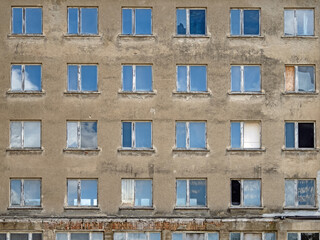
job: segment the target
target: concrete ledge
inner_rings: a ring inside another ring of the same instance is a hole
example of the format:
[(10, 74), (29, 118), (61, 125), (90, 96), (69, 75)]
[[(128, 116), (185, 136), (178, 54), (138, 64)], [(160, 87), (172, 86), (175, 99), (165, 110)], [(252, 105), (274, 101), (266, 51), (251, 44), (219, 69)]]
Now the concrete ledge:
[(63, 94), (67, 96), (91, 96), (91, 95), (94, 96), (99, 95), (102, 93), (97, 91), (87, 92), (79, 92), (65, 91)]
[(45, 35), (41, 34), (8, 34), (7, 37), (10, 38), (31, 38), (38, 39), (42, 39), (46, 38)]
[(202, 207), (176, 207), (178, 206), (174, 207), (174, 210), (189, 210), (193, 211), (198, 210), (209, 210), (209, 207), (206, 206)]
[(186, 38), (190, 39), (195, 38), (204, 38), (208, 39), (206, 38), (211, 38), (211, 35), (207, 35), (208, 34), (204, 35), (173, 35), (173, 38)]
[(263, 147), (258, 149), (253, 148), (255, 149), (245, 148), (241, 149), (227, 148), (226, 151), (229, 152), (244, 152), (242, 153), (249, 152), (266, 152), (266, 148)]
[(91, 206), (93, 207), (87, 206), (80, 206), (78, 207), (74, 206), (70, 207), (72, 206), (68, 207), (64, 207), (64, 210), (78, 210), (76, 211), (81, 210), (100, 210), (100, 207), (98, 206)]
[(172, 149), (173, 154), (178, 154), (195, 155), (205, 155), (210, 152), (210, 149)]
[(248, 96), (252, 95), (257, 96), (261, 95), (265, 95), (265, 91), (263, 90), (260, 92), (234, 92), (228, 91), (228, 93), (226, 94), (231, 95), (250, 95)]
[(70, 39), (74, 38), (78, 39), (85, 38), (101, 38), (102, 36), (98, 34), (87, 34), (89, 35), (84, 34), (80, 35), (82, 34), (66, 34), (62, 36), (65, 38), (70, 38)]
[(227, 208), (230, 210), (263, 210), (264, 208), (263, 206), (259, 207), (242, 207), (238, 206), (240, 207), (235, 206), (231, 206)]
[(316, 153), (320, 151), (320, 149), (318, 148), (300, 148), (302, 149), (296, 148), (298, 149), (292, 148), (294, 149), (286, 148), (285, 148), (280, 149), (284, 152), (300, 153), (301, 152), (306, 153), (310, 152), (311, 153)]
[(7, 152), (11, 154), (40, 154), (45, 150), (42, 148), (33, 148), (35, 149), (31, 148), (18, 149), (12, 148), (7, 148), (6, 151)]
[(243, 39), (250, 38), (248, 39), (252, 38), (263, 39), (266, 37), (262, 35), (234, 35), (236, 36), (231, 35), (227, 35), (227, 38), (239, 39)]
[(29, 206), (23, 207), (25, 206), (20, 207), (16, 206), (18, 207), (8, 207), (7, 210), (19, 210), (17, 211), (24, 210), (22, 211), (29, 210), (43, 210), (43, 207), (33, 207)]
[(95, 149), (63, 149), (63, 152), (67, 154), (71, 154), (86, 155), (95, 155), (100, 154), (98, 153), (102, 150), (99, 148)]
[(212, 97), (212, 92), (208, 90), (209, 91), (203, 92), (178, 92), (176, 91), (172, 92), (172, 96), (174, 97), (181, 98), (207, 98)]
[(281, 92), (282, 95), (289, 96), (316, 96), (320, 93), (319, 92), (318, 90), (314, 92)]
[(128, 207), (122, 206), (124, 207), (119, 207), (119, 210), (146, 210), (150, 211), (151, 210), (155, 210), (155, 208), (153, 206), (149, 207)]
[(148, 40), (154, 40), (158, 37), (155, 35), (131, 35), (119, 34), (117, 37), (121, 39), (138, 39), (145, 40), (143, 39)]
[(116, 150), (118, 151), (117, 152), (124, 155), (133, 155), (137, 156), (146, 155), (151, 155), (155, 153), (157, 151), (153, 148), (151, 149), (128, 149), (120, 148)]
[(300, 210), (304, 210), (317, 211), (318, 209), (319, 208), (315, 206), (313, 207), (285, 207), (282, 209), (287, 210), (293, 210), (295, 211)]
[(132, 92), (122, 91), (118, 91), (118, 94), (123, 97), (135, 97), (139, 98), (144, 97), (152, 97), (156, 95), (157, 95), (157, 91), (145, 92), (140, 92), (142, 91), (136, 92)]
[(15, 97), (14, 96), (20, 97), (29, 96), (42, 96), (46, 94), (46, 92), (44, 91), (20, 91), (22, 92), (8, 90), (6, 93), (7, 95)]
[(281, 38), (288, 39), (302, 39), (300, 38), (307, 39), (318, 39), (318, 36), (288, 36), (282, 35)]

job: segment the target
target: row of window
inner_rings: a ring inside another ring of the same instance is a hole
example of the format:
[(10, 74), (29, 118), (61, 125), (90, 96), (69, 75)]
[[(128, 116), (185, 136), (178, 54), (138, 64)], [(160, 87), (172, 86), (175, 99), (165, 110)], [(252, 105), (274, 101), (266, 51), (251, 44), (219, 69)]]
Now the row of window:
[[(206, 8), (176, 8), (176, 34), (183, 36), (202, 36), (207, 34), (206, 13)], [(68, 7), (68, 35), (98, 35), (98, 7)], [(261, 33), (260, 18), (260, 9), (248, 9), (230, 8), (230, 36), (259, 36)], [(26, 35), (31, 34), (42, 34), (42, 7), (12, 7), (12, 34)], [(314, 36), (314, 9), (284, 9), (284, 36)], [(127, 35), (152, 35), (152, 8), (122, 8), (122, 34)]]
[[(153, 206), (153, 200), (152, 179), (121, 179), (121, 208), (149, 208)], [(176, 208), (201, 208), (207, 206), (207, 179), (176, 179)], [(284, 206), (288, 208), (314, 208), (316, 205), (316, 192), (314, 179), (285, 179), (285, 201)], [(98, 179), (67, 179), (67, 192), (66, 207), (98, 207)], [(231, 179), (231, 207), (249, 208), (262, 207), (261, 179)], [(10, 207), (41, 207), (41, 179), (10, 179)]]
[[(38, 92), (42, 91), (41, 64), (15, 64), (11, 66), (11, 92)], [(176, 88), (177, 92), (207, 92), (207, 66), (203, 65), (176, 65)], [(258, 65), (231, 65), (231, 92), (236, 93), (252, 93), (261, 92), (261, 67)], [(122, 65), (122, 92), (153, 92), (153, 82), (152, 65)], [(94, 92), (98, 91), (98, 70), (97, 65), (79, 65), (68, 64), (67, 89), (68, 92)], [(288, 93), (292, 92), (303, 93), (315, 92), (315, 66), (309, 65), (285, 65), (285, 91)]]
[[(204, 121), (176, 121), (176, 144), (175, 149), (188, 150), (196, 150), (207, 149), (207, 123)], [(10, 149), (32, 149), (41, 148), (41, 121), (10, 121)], [(231, 133), (230, 143), (231, 149), (261, 149), (261, 121), (231, 121), (230, 127)], [(97, 121), (67, 121), (67, 149), (98, 149), (97, 134)], [(153, 149), (152, 138), (152, 121), (122, 121), (122, 149)], [(316, 148), (315, 139), (315, 122), (301, 122), (285, 121), (285, 149), (312, 149)]]

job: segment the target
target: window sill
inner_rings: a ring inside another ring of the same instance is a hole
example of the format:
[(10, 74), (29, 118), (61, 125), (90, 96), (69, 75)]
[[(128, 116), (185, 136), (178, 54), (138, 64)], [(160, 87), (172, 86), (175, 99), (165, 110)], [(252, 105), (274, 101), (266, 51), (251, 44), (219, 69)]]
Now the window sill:
[(230, 39), (235, 38), (239, 38), (237, 39), (242, 38), (255, 38), (264, 39), (265, 37), (266, 36), (256, 35), (227, 35), (227, 38), (232, 38)]
[(319, 94), (319, 93), (318, 89), (317, 91), (311, 92), (284, 92), (280, 93), (283, 95), (290, 96), (306, 96), (310, 95), (311, 96), (315, 96)]
[(257, 207), (242, 207), (234, 206), (230, 206), (229, 209), (232, 210), (262, 210), (265, 208), (261, 206)]
[(211, 151), (208, 149), (180, 149), (176, 148), (172, 150), (174, 154), (175, 153), (188, 153), (192, 154), (193, 153), (207, 153)]
[(33, 206), (35, 207), (30, 206), (26, 206), (20, 207), (16, 206), (18, 207), (8, 207), (7, 210), (43, 210), (43, 207), (37, 207)]
[(142, 91), (136, 92), (122, 91), (118, 91), (118, 94), (125, 96), (152, 96), (157, 94), (157, 91), (145, 92), (140, 92)]
[(35, 38), (42, 39), (40, 38), (44, 39), (45, 37), (45, 35), (41, 34), (8, 34), (7, 37), (10, 38)]
[(212, 95), (211, 91), (201, 92), (179, 92), (176, 91), (172, 92), (172, 95), (178, 97), (208, 97), (212, 96)]
[(97, 154), (102, 150), (99, 148), (95, 149), (63, 149), (63, 152), (70, 154), (81, 154), (85, 155), (92, 154)]
[(174, 206), (174, 210), (209, 210), (209, 208), (205, 206), (201, 207), (203, 206), (193, 207), (182, 206), (180, 207), (176, 206), (175, 208)]
[(229, 152), (266, 152), (266, 148), (262, 147), (263, 148), (246, 148), (240, 149), (228, 148), (226, 149), (228, 153)]
[(139, 154), (137, 155), (144, 154), (152, 154), (156, 152), (154, 148), (150, 149), (129, 149), (121, 148), (116, 150), (120, 153), (127, 154), (125, 153), (132, 154)]
[(46, 94), (46, 92), (44, 91), (13, 91), (9, 90), (5, 93), (8, 95), (13, 96), (41, 96)]
[(154, 210), (156, 209), (152, 206), (148, 207), (135, 207), (123, 206), (118, 208), (120, 209), (118, 210)]
[(99, 95), (102, 93), (97, 91), (88, 92), (90, 91), (86, 92), (76, 92), (66, 91), (65, 90), (64, 95), (69, 96), (75, 96), (73, 95), (79, 96), (84, 95), (82, 96), (89, 95)]
[(174, 35), (173, 38), (192, 38), (190, 39), (195, 38), (209, 38), (212, 36), (210, 35), (204, 34), (206, 35)]
[(70, 207), (68, 206), (63, 208), (65, 209), (63, 210), (100, 210), (100, 207), (98, 206), (91, 206), (93, 207), (89, 206), (84, 206), (74, 207), (76, 206), (72, 207), (74, 206)]
[(16, 148), (8, 148), (7, 147), (6, 152), (15, 153), (27, 153), (34, 154), (41, 153), (45, 150), (42, 148), (26, 148), (22, 149)]
[(98, 34), (72, 34), (68, 35), (70, 34), (66, 34), (62, 36), (65, 38), (101, 38), (102, 36)]
[(315, 35), (311, 36), (288, 36), (282, 35), (281, 38), (288, 39), (301, 39), (299, 38), (308, 39), (318, 39), (318, 36), (313, 36)]
[(153, 34), (149, 35), (131, 35), (119, 34), (118, 37), (124, 39), (136, 39), (134, 38), (138, 39), (136, 38), (143, 39), (155, 39), (156, 37), (156, 35), (151, 35)]
[(265, 95), (265, 91), (263, 90), (260, 92), (234, 92), (228, 91), (228, 95), (250, 95), (248, 96), (253, 95)]
[(285, 207), (282, 209), (287, 210), (309, 210), (313, 211), (314, 210), (318, 210), (318, 207), (312, 206), (314, 207)]
[(287, 148), (282, 148), (282, 151), (285, 152), (293, 152), (297, 153), (302, 152), (319, 152), (320, 149), (316, 148), (291, 148), (293, 149)]

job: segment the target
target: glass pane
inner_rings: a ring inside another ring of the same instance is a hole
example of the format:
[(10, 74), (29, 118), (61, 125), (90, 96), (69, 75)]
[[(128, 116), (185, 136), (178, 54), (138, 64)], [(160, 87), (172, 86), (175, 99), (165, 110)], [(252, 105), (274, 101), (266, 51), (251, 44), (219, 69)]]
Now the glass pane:
[(122, 9), (122, 34), (132, 34), (132, 9)]
[(243, 10), (243, 14), (244, 14), (243, 18), (244, 24), (244, 35), (258, 35), (260, 34), (259, 19), (259, 10)]
[(244, 240), (262, 240), (262, 234), (260, 233), (244, 233)]
[(177, 19), (177, 23), (176, 21), (177, 27), (177, 32), (178, 36), (180, 34), (186, 34), (186, 9), (177, 9), (176, 11)]
[(22, 146), (22, 124), (21, 122), (17, 122), (13, 121), (14, 122), (10, 122), (10, 147), (13, 148), (21, 148)]
[(239, 180), (231, 180), (231, 199), (232, 205), (239, 206), (241, 203), (241, 184)]
[(74, 65), (68, 65), (68, 91), (75, 91), (79, 90), (78, 87), (78, 66)]
[(83, 149), (90, 148), (97, 148), (97, 122), (82, 122), (80, 123), (81, 127), (81, 148), (85, 148)]
[(297, 28), (297, 35), (305, 35), (303, 36), (310, 35), (314, 35), (314, 11), (310, 9), (311, 10), (305, 10), (299, 9), (301, 10), (296, 10)]
[(151, 126), (151, 122), (136, 122), (135, 125), (135, 133), (136, 147), (139, 148), (151, 148), (152, 146), (152, 138), (151, 131), (152, 133)]
[(139, 91), (152, 91), (152, 66), (136, 66), (136, 90)]
[(33, 122), (29, 121), (31, 122), (24, 122), (24, 147), (29, 148), (27, 147), (34, 148), (40, 148), (41, 146), (41, 123), (39, 122)]
[(297, 193), (298, 205), (301, 206), (315, 206), (315, 185), (314, 180), (298, 180)]
[(103, 233), (92, 233), (92, 240), (103, 240)]
[(123, 83), (122, 88), (123, 91), (132, 91), (133, 89), (133, 70), (132, 66), (122, 66), (122, 79)]
[(147, 238), (146, 234), (144, 233), (128, 233), (128, 240), (146, 240)]
[(246, 206), (259, 206), (261, 205), (260, 194), (260, 180), (244, 180), (243, 183), (243, 205)]
[(12, 65), (11, 68), (11, 90), (14, 91), (22, 91), (22, 66), (20, 65)]
[(230, 29), (231, 35), (239, 35), (241, 34), (240, 17), (240, 12), (242, 12), (238, 9), (231, 9), (230, 12), (230, 22), (231, 24)]
[(24, 196), (25, 206), (40, 206), (41, 204), (41, 199), (40, 201), (41, 195), (41, 181), (39, 180), (24, 180)]
[(80, 205), (83, 206), (97, 206), (97, 180), (81, 180), (81, 198)]
[(88, 65), (86, 66), (81, 66), (81, 90), (84, 91), (97, 91), (97, 66), (92, 66)]
[(301, 233), (301, 240), (319, 240), (319, 233)]
[(176, 147), (179, 148), (186, 148), (187, 134), (186, 123), (184, 122), (176, 122)]
[(10, 240), (28, 240), (28, 234), (26, 233), (11, 233), (10, 236)]
[(67, 122), (67, 147), (70, 148), (78, 148), (78, 123), (76, 122)]
[(72, 233), (70, 234), (71, 236), (71, 240), (89, 240), (89, 233)]
[(15, 34), (22, 34), (23, 32), (22, 28), (23, 20), (22, 21), (23, 9), (21, 8), (12, 8), (12, 33)]
[(67, 185), (68, 202), (68, 206), (77, 206), (78, 204), (77, 200), (78, 192), (78, 180), (68, 180)]
[(265, 233), (265, 240), (276, 240), (276, 234), (274, 233)]
[(239, 66), (231, 66), (231, 91), (234, 92), (240, 92), (241, 90), (241, 67)]
[(219, 240), (219, 233), (209, 233), (207, 234), (208, 236), (208, 240)]
[(299, 66), (297, 67), (298, 85), (298, 91), (306, 91), (310, 92), (315, 91), (315, 87), (314, 72), (314, 67), (312, 66)]
[(135, 27), (136, 31), (135, 32), (136, 34), (145, 35), (151, 35), (152, 33), (152, 13), (151, 9), (136, 9), (135, 12)]
[(132, 123), (130, 122), (123, 122), (122, 125), (122, 147), (130, 147), (131, 149), (132, 145)]
[(68, 233), (56, 233), (56, 240), (68, 240)]
[(183, 234), (181, 233), (172, 233), (172, 240), (183, 240)]
[(295, 181), (293, 180), (285, 180), (285, 206), (288, 207), (294, 207), (295, 205), (296, 190)]
[(98, 9), (96, 8), (82, 8), (80, 9), (81, 17), (81, 34), (98, 34)]
[(78, 17), (79, 12), (78, 8), (68, 8), (68, 33), (71, 34), (78, 34), (78, 23), (79, 15)]
[(149, 233), (149, 240), (161, 240), (161, 234), (159, 233)]
[(240, 233), (230, 233), (230, 240), (240, 240), (241, 238), (241, 237)]
[(298, 123), (298, 135), (299, 139), (298, 140), (299, 148), (314, 148), (314, 123)]
[(126, 233), (114, 233), (113, 235), (113, 239), (116, 240), (126, 240)]
[(42, 240), (42, 234), (40, 233), (32, 233), (32, 240)]
[(201, 148), (205, 149), (206, 147), (206, 123), (202, 122), (191, 122), (189, 123), (190, 139), (190, 148)]
[(295, 35), (295, 31), (294, 18), (294, 10), (285, 10), (284, 13), (284, 34), (288, 36), (292, 36)]
[(298, 240), (298, 233), (288, 233), (288, 240)]
[(185, 180), (177, 180), (176, 183), (177, 184), (176, 189), (177, 192), (176, 193), (177, 198), (176, 201), (176, 206), (186, 206), (187, 204), (187, 181)]
[(206, 66), (190, 66), (190, 90), (193, 91), (207, 91), (207, 77)]
[(7, 238), (6, 237), (6, 233), (0, 233), (0, 240), (6, 240)]
[(205, 240), (204, 235), (203, 233), (186, 233), (186, 240)]
[(288, 148), (294, 148), (295, 146), (295, 129), (294, 125), (296, 124), (293, 123), (285, 123), (285, 147)]
[(26, 33), (29, 34), (41, 34), (42, 32), (42, 9), (40, 8), (26, 8)]
[(152, 206), (152, 180), (136, 180), (135, 183), (135, 206)]
[(21, 181), (19, 180), (11, 180), (10, 183), (10, 200), (11, 206), (20, 205), (21, 203)]
[(206, 204), (206, 181), (204, 180), (190, 180), (189, 183), (189, 190), (190, 202), (190, 206), (205, 206)]
[(25, 68), (25, 88), (24, 90), (36, 91), (40, 91), (41, 89), (41, 65), (26, 65)]
[(259, 92), (260, 90), (260, 66), (244, 66), (244, 91), (247, 92)]
[(180, 92), (186, 92), (188, 90), (187, 83), (187, 66), (178, 66), (177, 69), (177, 91)]
[(206, 14), (205, 10), (189, 10), (190, 12), (190, 34), (198, 34), (203, 35), (207, 32), (205, 31), (206, 25)]
[(241, 148), (241, 126), (240, 122), (231, 122), (231, 148)]

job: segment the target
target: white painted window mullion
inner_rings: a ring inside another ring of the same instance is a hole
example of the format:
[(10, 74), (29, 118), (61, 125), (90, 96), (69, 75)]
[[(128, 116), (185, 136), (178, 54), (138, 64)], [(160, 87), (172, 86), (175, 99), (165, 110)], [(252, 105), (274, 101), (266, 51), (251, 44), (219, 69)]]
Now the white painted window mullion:
[[(241, 201), (240, 206), (243, 206), (244, 200), (244, 190), (243, 192), (244, 188), (243, 190), (244, 182), (244, 180), (242, 180), (244, 179), (240, 180), (241, 186), (241, 193), (240, 191), (241, 197)], [(242, 236), (243, 238), (243, 235)]]
[(292, 10), (294, 11), (294, 20), (293, 18), (294, 24), (293, 22), (294, 26), (294, 36), (298, 35), (297, 34), (297, 24), (298, 26), (296, 16), (296, 10)]
[(132, 78), (132, 89), (135, 93), (136, 89), (136, 65), (132, 65), (132, 69), (133, 73)]
[(185, 67), (187, 67), (187, 92), (188, 92), (192, 91), (190, 89), (192, 88), (190, 87), (191, 85), (190, 69), (190, 66), (189, 65)]
[(243, 18), (244, 14), (243, 13), (243, 9), (241, 9), (240, 12), (240, 29), (241, 27), (240, 31), (240, 35), (244, 35), (244, 23)]
[(295, 192), (294, 191), (295, 199), (295, 205), (297, 208), (298, 204), (298, 180), (296, 180), (298, 179), (294, 180), (294, 190)]
[(135, 141), (136, 143), (135, 138), (135, 122), (132, 122), (132, 135), (131, 133), (132, 141), (132, 148), (135, 148)]
[(240, 84), (241, 82), (240, 91), (243, 92), (244, 92), (244, 66), (240, 66), (240, 71), (241, 77)]
[(135, 13), (136, 9), (132, 9), (132, 34), (135, 35), (136, 26)]
[(298, 92), (299, 90), (299, 86), (298, 71), (298, 66), (293, 67), (295, 68), (294, 75), (294, 84), (295, 90), (293, 91)]
[(81, 200), (81, 181), (79, 178), (77, 188), (77, 205), (80, 206)]
[(298, 142), (299, 137), (298, 128), (299, 128), (298, 126), (298, 122), (295, 122), (294, 124), (295, 138), (295, 148), (299, 148), (299, 143), (298, 145), (299, 141)]
[(77, 123), (78, 127), (77, 125), (77, 142), (78, 148), (81, 148), (81, 123), (79, 120)]
[(190, 188), (189, 184), (189, 180), (186, 180), (187, 186), (187, 190), (186, 188), (187, 192), (186, 190), (187, 194), (187, 204), (185, 205), (190, 206), (190, 195), (189, 186)]
[(22, 80), (21, 78), (22, 82), (21, 85), (22, 83), (21, 89), (22, 87), (22, 91), (25, 91), (25, 65), (21, 65), (22, 71), (21, 76)]
[(78, 13), (78, 34), (82, 34), (81, 31), (81, 8), (76, 9), (79, 11), (77, 11)]
[(28, 240), (32, 240), (32, 233), (28, 233)]
[(189, 122), (184, 123), (186, 124), (186, 148), (189, 149), (190, 149), (190, 133)]
[(78, 79), (77, 84), (78, 86), (77, 87), (78, 91), (82, 91), (81, 86), (81, 65), (78, 65), (77, 68), (78, 68), (77, 75), (77, 81)]
[(24, 121), (22, 121), (21, 124), (21, 147), (24, 148)]
[(26, 8), (23, 8), (22, 11), (23, 11), (22, 15), (23, 13), (22, 20), (22, 30), (23, 34), (26, 34)]
[(10, 240), (10, 233), (8, 233), (10, 232), (6, 233), (7, 240)]
[(244, 148), (244, 122), (240, 122), (240, 130), (241, 140), (240, 138), (241, 142), (241, 148)]
[(20, 195), (21, 199), (20, 204), (22, 206), (26, 205), (24, 203), (24, 179), (21, 179), (21, 184), (20, 182), (21, 186), (21, 190)]
[(186, 9), (186, 26), (187, 24), (186, 28), (187, 26), (186, 33), (188, 35), (190, 35), (190, 9)]

